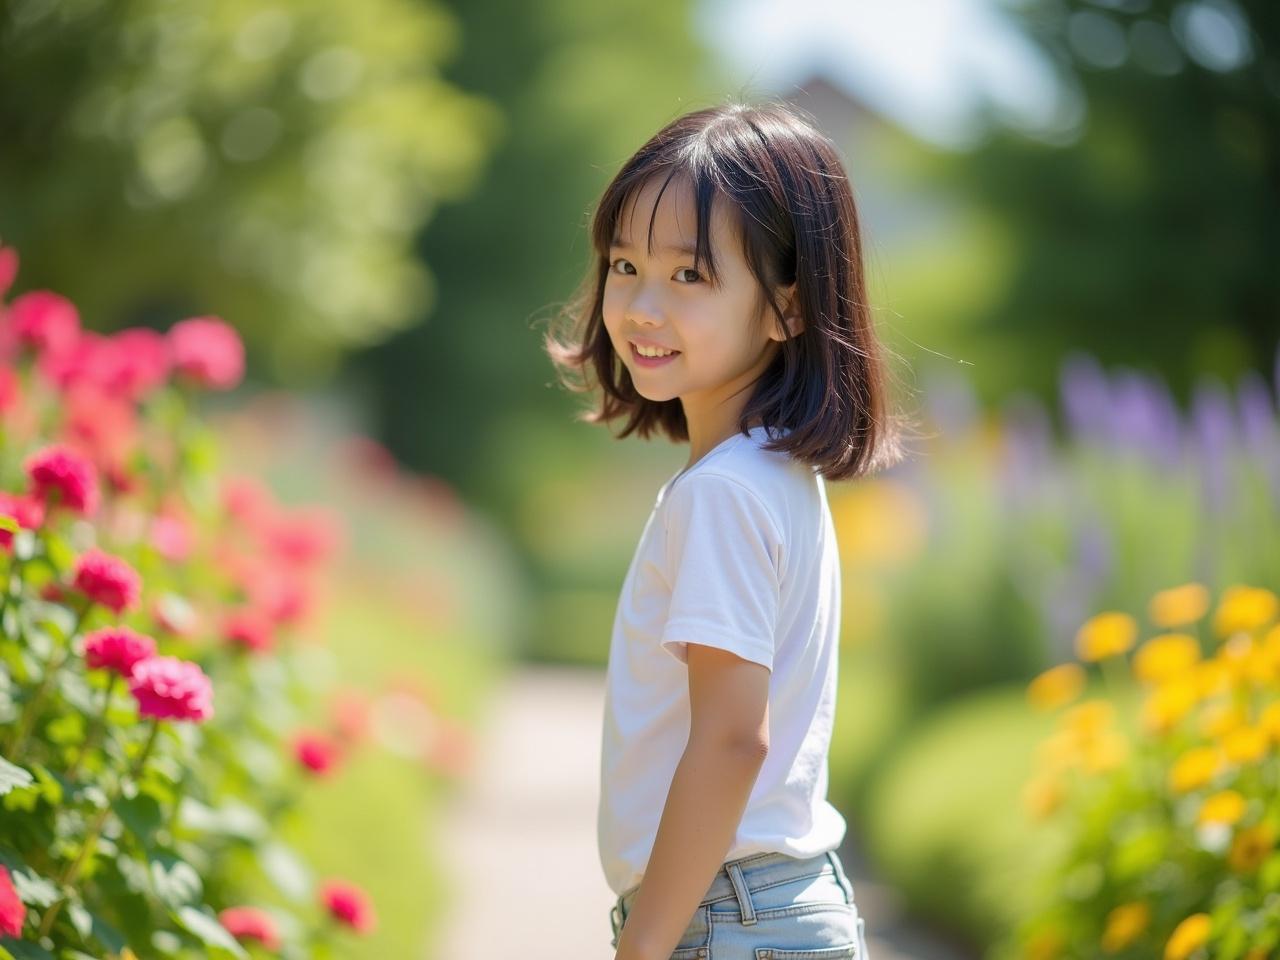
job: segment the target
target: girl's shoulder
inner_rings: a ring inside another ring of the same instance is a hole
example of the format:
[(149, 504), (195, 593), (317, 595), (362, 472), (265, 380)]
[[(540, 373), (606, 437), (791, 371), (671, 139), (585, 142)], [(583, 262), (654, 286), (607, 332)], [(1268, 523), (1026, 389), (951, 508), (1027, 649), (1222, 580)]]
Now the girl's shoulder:
[(765, 449), (763, 445), (769, 438), (763, 427), (754, 427), (748, 435), (739, 434), (709, 453), (690, 468), (670, 479), (662, 490), (658, 503), (671, 508), (673, 504), (696, 510), (699, 501), (714, 500), (738, 494), (753, 501), (768, 514), (780, 531), (786, 531), (795, 512), (820, 499), (822, 478), (808, 465), (793, 458), (785, 452)]

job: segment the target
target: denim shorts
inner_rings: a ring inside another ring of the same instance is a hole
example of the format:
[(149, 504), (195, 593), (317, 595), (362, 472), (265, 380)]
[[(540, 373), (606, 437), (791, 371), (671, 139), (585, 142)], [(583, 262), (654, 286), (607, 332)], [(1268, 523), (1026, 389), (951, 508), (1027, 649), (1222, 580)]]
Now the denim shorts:
[[(777, 852), (756, 854), (723, 864), (672, 954), (670, 960), (870, 960), (866, 947), (864, 922), (855, 905), (853, 890), (835, 850), (809, 858), (796, 858)], [(636, 885), (619, 896), (609, 916), (613, 930), (612, 946), (616, 948), (619, 934), (640, 885)]]

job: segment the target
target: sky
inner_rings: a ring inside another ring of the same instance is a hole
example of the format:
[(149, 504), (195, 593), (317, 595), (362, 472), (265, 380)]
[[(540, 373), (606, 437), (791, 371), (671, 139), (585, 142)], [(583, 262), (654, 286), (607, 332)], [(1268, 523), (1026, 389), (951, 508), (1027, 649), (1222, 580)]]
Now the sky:
[(943, 147), (962, 148), (977, 138), (975, 106), (987, 99), (1007, 121), (1028, 131), (1051, 131), (1070, 120), (1070, 91), (1064, 89), (1039, 50), (1013, 26), (991, 0), (705, 0), (698, 9), (698, 30), (754, 92), (773, 93), (802, 81), (820, 67), (830, 80), (922, 138)]

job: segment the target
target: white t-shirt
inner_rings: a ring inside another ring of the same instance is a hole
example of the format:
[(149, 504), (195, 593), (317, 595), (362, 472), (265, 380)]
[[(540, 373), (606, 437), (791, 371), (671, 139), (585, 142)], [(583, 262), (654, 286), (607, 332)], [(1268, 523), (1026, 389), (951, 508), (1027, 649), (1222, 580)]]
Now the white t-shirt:
[(600, 858), (609, 887), (619, 896), (640, 882), (650, 857), (673, 774), (687, 745), (690, 725), (686, 643), (699, 643), (722, 648), (769, 667), (769, 749), (725, 861), (768, 851), (804, 858), (838, 848), (847, 822), (827, 800), (829, 746), (835, 713), (840, 602), (840, 564), (824, 479), (812, 468), (782, 452), (762, 450), (766, 428), (757, 425), (747, 437), (738, 432), (661, 487), (623, 583), (610, 643), (601, 746), (601, 773), (597, 831)]

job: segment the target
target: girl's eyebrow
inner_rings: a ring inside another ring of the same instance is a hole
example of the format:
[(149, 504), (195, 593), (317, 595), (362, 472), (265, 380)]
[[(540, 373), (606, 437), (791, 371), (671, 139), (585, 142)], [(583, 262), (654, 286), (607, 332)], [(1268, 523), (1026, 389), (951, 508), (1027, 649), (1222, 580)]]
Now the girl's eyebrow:
[[(682, 254), (692, 256), (696, 254), (696, 248), (693, 244), (683, 243), (672, 245), (662, 245), (658, 249), (669, 253)], [(611, 243), (611, 248), (614, 248), (627, 250), (632, 249), (630, 244), (623, 242), (620, 237), (614, 237)]]

